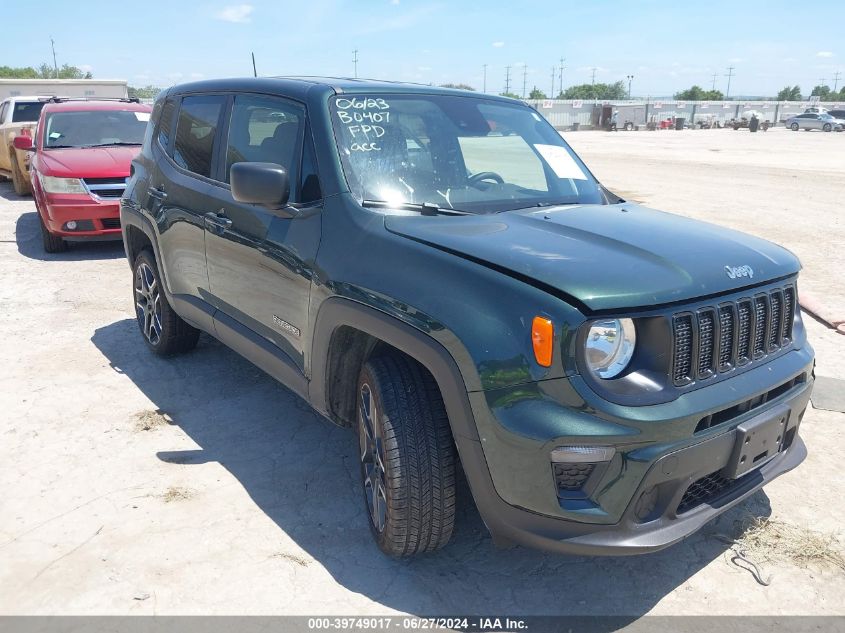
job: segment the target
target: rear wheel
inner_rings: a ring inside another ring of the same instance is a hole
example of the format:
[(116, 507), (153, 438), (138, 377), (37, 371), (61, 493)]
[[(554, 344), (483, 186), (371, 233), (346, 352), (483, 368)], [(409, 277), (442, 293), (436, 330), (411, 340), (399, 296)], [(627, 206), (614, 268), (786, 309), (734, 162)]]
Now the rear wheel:
[(136, 258), (133, 269), (134, 291), (134, 299), (136, 307), (136, 319), (147, 346), (155, 353), (162, 356), (167, 356), (189, 351), (196, 346), (200, 332), (182, 319), (170, 306), (163, 291), (158, 269), (151, 251), (143, 250)]
[(13, 187), (17, 195), (24, 195), (30, 192), (30, 188), (28, 184), (18, 163), (14, 148), (10, 148), (10, 159)]
[(456, 453), (444, 405), (436, 383), (428, 371), (412, 359), (398, 353), (371, 358), (361, 370), (358, 383), (358, 429), (360, 469), (367, 512), (372, 533), (380, 549), (391, 556), (402, 557), (434, 550), (444, 546), (450, 539), (454, 523), (455, 507), (455, 471)]
[(37, 212), (39, 219), (43, 247), (46, 253), (57, 253), (65, 251), (67, 248), (67, 243), (59, 236), (53, 234), (48, 230), (40, 213)]
[(790, 127), (792, 131), (798, 131), (799, 129), (799, 125), (796, 123), (792, 123)]
[(823, 127), (823, 131), (826, 132), (830, 132), (832, 129), (832, 127), (830, 123), (825, 123)]

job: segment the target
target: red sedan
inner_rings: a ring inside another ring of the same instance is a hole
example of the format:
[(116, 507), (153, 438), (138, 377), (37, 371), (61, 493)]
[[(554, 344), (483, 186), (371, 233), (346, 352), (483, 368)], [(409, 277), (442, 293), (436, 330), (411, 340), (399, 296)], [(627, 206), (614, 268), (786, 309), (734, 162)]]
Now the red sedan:
[(98, 101), (90, 100), (54, 99), (43, 107), (37, 126), (35, 138), (17, 137), (14, 145), (33, 151), (30, 170), (33, 193), (40, 219), (44, 250), (51, 253), (62, 251), (67, 247), (66, 239), (120, 237), (119, 202), (129, 175), (131, 161), (139, 153), (152, 107), (129, 100)]

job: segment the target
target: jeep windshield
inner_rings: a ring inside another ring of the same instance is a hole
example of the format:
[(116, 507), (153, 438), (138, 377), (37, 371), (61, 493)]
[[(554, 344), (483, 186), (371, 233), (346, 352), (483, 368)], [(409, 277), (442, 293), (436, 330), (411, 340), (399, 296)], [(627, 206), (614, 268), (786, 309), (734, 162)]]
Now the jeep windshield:
[(66, 111), (51, 113), (46, 117), (43, 145), (44, 149), (59, 148), (77, 148), (97, 146), (124, 145), (141, 145), (149, 116), (148, 112), (117, 110), (93, 110), (89, 111)]
[(562, 204), (602, 204), (604, 200), (600, 187), (580, 160), (548, 122), (527, 105), (474, 96), (409, 94), (339, 95), (331, 100), (330, 109), (337, 145), (350, 190), (363, 201), (384, 203), (388, 205), (435, 205), (441, 208), (478, 213), (489, 213), (521, 208)]

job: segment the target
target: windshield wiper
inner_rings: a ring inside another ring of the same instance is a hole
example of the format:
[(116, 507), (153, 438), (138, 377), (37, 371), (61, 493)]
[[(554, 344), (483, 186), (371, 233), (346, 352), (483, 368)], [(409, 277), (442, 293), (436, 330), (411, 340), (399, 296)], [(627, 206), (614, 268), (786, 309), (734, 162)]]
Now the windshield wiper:
[(49, 145), (44, 147), (45, 150), (54, 149), (76, 148), (84, 147), (85, 146), (71, 145)]
[(94, 147), (117, 146), (139, 146), (143, 144), (140, 142), (112, 142), (108, 143), (92, 144), (86, 145), (83, 147), (89, 148)]
[(429, 202), (417, 203), (410, 203), (406, 202), (394, 203), (378, 200), (363, 200), (362, 206), (370, 208), (404, 209), (418, 211), (423, 215), (429, 216), (438, 215), (448, 215), (452, 216), (471, 215), (471, 213), (455, 209), (446, 209), (439, 206), (438, 204)]
[(502, 213), (508, 211), (513, 211), (529, 209), (534, 208), (541, 208), (557, 206), (573, 206), (580, 205), (580, 202), (539, 202), (523, 207), (519, 207), (510, 209), (506, 209), (498, 213)]

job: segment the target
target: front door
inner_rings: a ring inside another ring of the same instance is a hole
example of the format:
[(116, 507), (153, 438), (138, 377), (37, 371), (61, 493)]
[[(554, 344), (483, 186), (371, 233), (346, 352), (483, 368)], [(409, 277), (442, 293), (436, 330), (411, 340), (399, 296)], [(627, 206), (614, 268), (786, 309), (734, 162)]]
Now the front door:
[[(303, 371), (305, 366), (304, 343), (307, 339), (308, 311), (313, 266), (320, 240), (321, 204), (318, 185), (316, 194), (313, 188), (315, 173), (310, 137), (306, 140), (305, 106), (281, 98), (239, 93), (233, 99), (225, 128), (226, 142), (218, 156), (217, 183), (212, 192), (215, 199), (214, 216), (209, 216), (206, 228), (206, 247), (211, 294), (217, 308), (277, 346)], [(246, 161), (278, 163), (287, 170), (291, 183), (291, 202), (301, 214), (294, 218), (282, 218), (263, 206), (236, 202), (232, 197), (228, 183), (231, 164)]]

